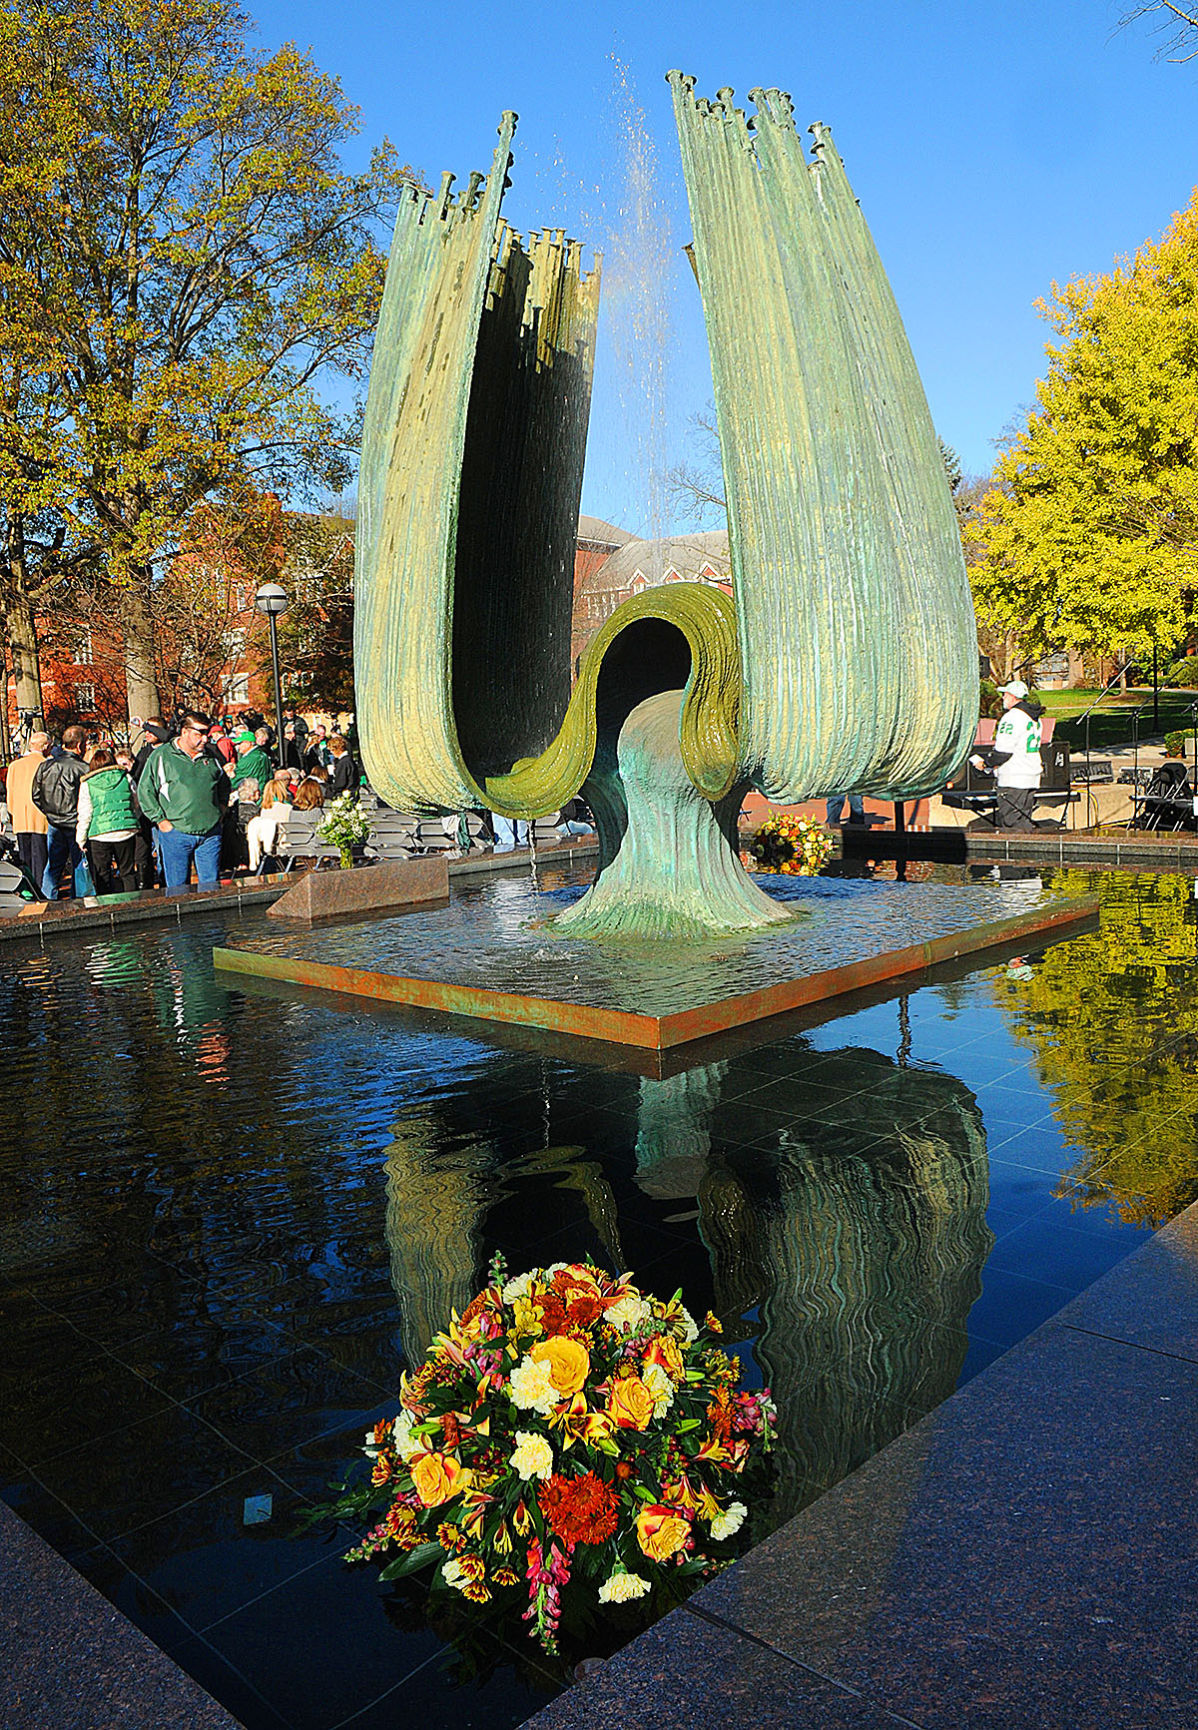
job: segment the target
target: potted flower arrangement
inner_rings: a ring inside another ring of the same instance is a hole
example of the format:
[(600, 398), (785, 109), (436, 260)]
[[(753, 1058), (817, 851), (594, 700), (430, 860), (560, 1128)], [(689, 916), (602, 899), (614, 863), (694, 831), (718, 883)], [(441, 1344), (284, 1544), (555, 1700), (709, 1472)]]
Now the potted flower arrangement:
[(369, 819), (361, 809), (353, 792), (347, 791), (339, 795), (331, 804), (315, 832), (318, 837), (338, 848), (341, 868), (348, 869), (353, 866), (353, 848), (366, 843), (370, 833)]
[(573, 1598), (599, 1616), (664, 1590), (669, 1597), (730, 1562), (748, 1508), (738, 1495), (748, 1465), (773, 1447), (776, 1413), (768, 1391), (739, 1390), (739, 1363), (720, 1348), (714, 1315), (699, 1328), (676, 1295), (667, 1302), (641, 1293), (627, 1275), (613, 1276), (591, 1264), (557, 1264), (508, 1279), (502, 1257), (495, 1257), (487, 1285), (433, 1342), (422, 1367), (402, 1378), (400, 1413), (375, 1425), (365, 1440), (371, 1483), (347, 1491), (321, 1515), (369, 1517), (370, 1529), (345, 1559), (383, 1562), (383, 1581), (430, 1569), (429, 1596), (479, 1606), (507, 1599), (548, 1653), (556, 1653), (559, 1620)]
[(757, 870), (770, 873), (811, 876), (818, 874), (833, 852), (833, 838), (826, 828), (811, 818), (773, 811), (756, 833), (749, 849)]

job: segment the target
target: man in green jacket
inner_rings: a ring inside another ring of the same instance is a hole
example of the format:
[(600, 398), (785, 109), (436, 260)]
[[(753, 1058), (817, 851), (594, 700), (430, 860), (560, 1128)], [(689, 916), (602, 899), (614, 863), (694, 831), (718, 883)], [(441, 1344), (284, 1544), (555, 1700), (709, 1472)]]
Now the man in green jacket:
[(222, 815), (229, 796), (229, 782), (221, 763), (204, 751), (210, 724), (208, 716), (188, 711), (182, 718), (180, 736), (158, 746), (150, 755), (138, 780), (137, 793), (141, 809), (154, 825), (155, 844), (161, 858), (166, 891), (187, 889), (194, 859), (199, 889), (218, 888)]
[(270, 735), (264, 727), (253, 734), (247, 732), (237, 735), (234, 740), (238, 754), (232, 771), (232, 787), (234, 791), (244, 780), (251, 779), (257, 781), (260, 793), (264, 791), (273, 774), (273, 766), (265, 745)]

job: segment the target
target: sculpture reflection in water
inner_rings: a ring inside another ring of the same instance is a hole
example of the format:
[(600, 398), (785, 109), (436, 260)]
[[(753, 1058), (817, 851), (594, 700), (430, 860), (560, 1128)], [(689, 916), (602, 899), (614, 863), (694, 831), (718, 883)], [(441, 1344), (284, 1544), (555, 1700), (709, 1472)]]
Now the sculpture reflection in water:
[(612, 1269), (626, 1266), (620, 1239), (615, 1199), (599, 1164), (580, 1146), (547, 1147), (506, 1159), (491, 1140), (463, 1137), (431, 1110), (396, 1124), (394, 1140), (386, 1152), (386, 1232), (392, 1282), (401, 1310), (401, 1337), (408, 1365), (421, 1362), (435, 1333), (445, 1326), (453, 1309), (460, 1313), (484, 1282), (487, 1264), (496, 1245), (486, 1240), (487, 1215), (524, 1179), (544, 1188), (572, 1189), (580, 1195), (591, 1227)]
[[(767, 1150), (735, 1145), (720, 1133), (722, 1111), (735, 1130), (737, 1108), (721, 1103), (728, 1065), (716, 1062), (664, 1080), (641, 1079), (635, 1109), (635, 1186), (653, 1201), (697, 1200), (697, 1229), (710, 1257), (714, 1306), (733, 1342), (758, 1329), (754, 1350), (779, 1406), (778, 1480), (771, 1520), (783, 1519), (862, 1462), (955, 1389), (966, 1350), (965, 1326), (993, 1238), (985, 1223), (989, 1181), (982, 1121), (972, 1094), (957, 1078), (907, 1068), (877, 1053), (848, 1050), (828, 1056), (796, 1042), (786, 1087), (798, 1110), (805, 1096), (840, 1100), (833, 1117), (799, 1119)], [(577, 1145), (544, 1148), (505, 1160), (496, 1139), (469, 1136), (446, 1115), (428, 1110), (399, 1124), (387, 1157), (387, 1237), (408, 1362), (420, 1361), (434, 1332), (479, 1288), (496, 1235), (496, 1210), (528, 1181), (575, 1189), (583, 1201), (588, 1225), (555, 1234), (541, 1260), (578, 1256), (592, 1243), (612, 1267), (625, 1267), (616, 1197), (603, 1160)], [(683, 1291), (686, 1302), (703, 1303), (705, 1294)]]

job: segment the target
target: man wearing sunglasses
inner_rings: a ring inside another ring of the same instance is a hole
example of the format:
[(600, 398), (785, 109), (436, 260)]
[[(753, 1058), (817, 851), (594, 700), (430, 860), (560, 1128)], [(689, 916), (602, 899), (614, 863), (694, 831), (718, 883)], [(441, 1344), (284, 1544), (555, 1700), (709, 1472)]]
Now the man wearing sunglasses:
[(222, 819), (230, 784), (219, 760), (205, 750), (211, 722), (207, 716), (190, 710), (182, 715), (179, 735), (158, 746), (148, 757), (137, 784), (139, 806), (154, 826), (155, 844), (162, 862), (166, 891), (187, 890), (193, 859), (200, 890), (218, 887)]

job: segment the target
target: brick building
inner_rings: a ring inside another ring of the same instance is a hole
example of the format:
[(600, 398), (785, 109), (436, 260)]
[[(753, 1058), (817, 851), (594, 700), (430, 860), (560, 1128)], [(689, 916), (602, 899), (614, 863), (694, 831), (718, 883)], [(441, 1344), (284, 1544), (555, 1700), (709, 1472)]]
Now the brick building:
[[(593, 563), (581, 581), (576, 580), (571, 652), (576, 660), (588, 641), (623, 601), (650, 588), (674, 582), (700, 582), (731, 592), (731, 575), (727, 531), (712, 529), (647, 541), (627, 537), (601, 561)], [(582, 524), (592, 519), (580, 519), (580, 558)]]

